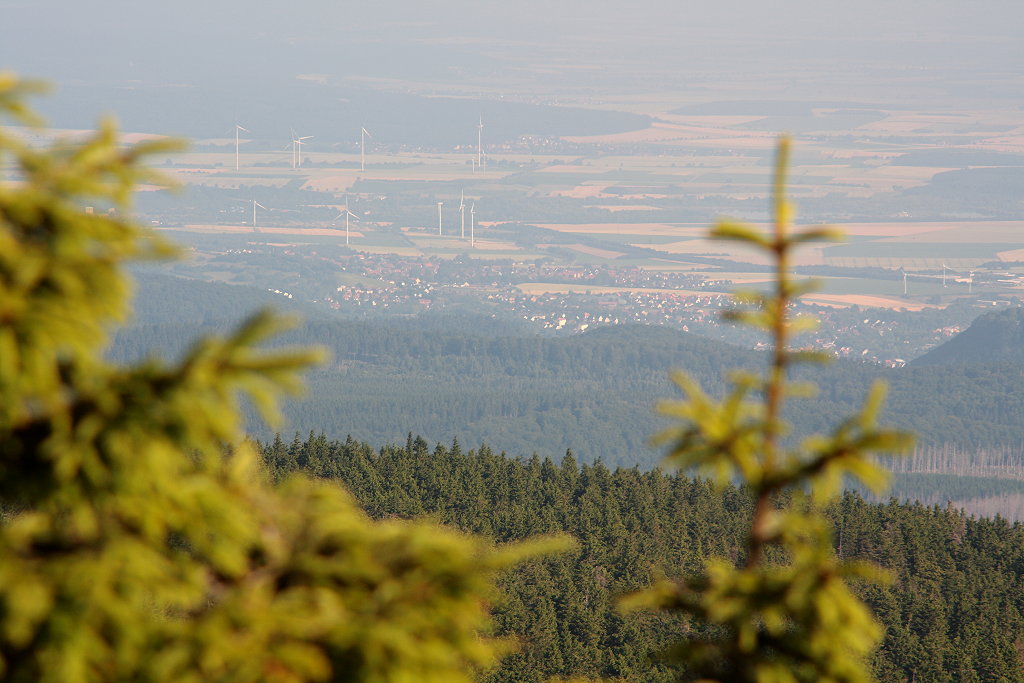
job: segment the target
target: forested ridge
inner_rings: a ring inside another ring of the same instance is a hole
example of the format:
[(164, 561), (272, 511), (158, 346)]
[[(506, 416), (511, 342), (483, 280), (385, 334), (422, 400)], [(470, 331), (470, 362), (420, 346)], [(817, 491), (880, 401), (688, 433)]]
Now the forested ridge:
[[(600, 463), (580, 465), (570, 453), (557, 462), (549, 458), (514, 459), (483, 446), (466, 451), (456, 442), (431, 448), (423, 438), (409, 436), (404, 444), (377, 448), (350, 438), (341, 441), (310, 433), (309, 438), (277, 439), (261, 446), (267, 467), (277, 479), (299, 470), (346, 486), (368, 513), (377, 518), (426, 516), (502, 543), (540, 534), (565, 531), (578, 538), (579, 550), (529, 562), (501, 579), (505, 597), (494, 610), (498, 634), (518, 637), (522, 647), (485, 678), (492, 681), (541, 681), (552, 675), (604, 676), (628, 681), (669, 681), (677, 673), (657, 660), (657, 653), (681, 633), (700, 633), (700, 625), (678, 622), (660, 613), (622, 614), (616, 607), (617, 596), (646, 585), (655, 574), (677, 575), (697, 570), (708, 555), (742, 560), (744, 527), (749, 521), (751, 501), (743, 491), (731, 487), (719, 495), (707, 482), (657, 470), (611, 469)], [(835, 525), (834, 548), (841, 557), (871, 560), (893, 572), (892, 586), (858, 585), (857, 590), (886, 628), (884, 642), (871, 663), (879, 681), (1015, 681), (1024, 679), (1024, 528), (1001, 519), (974, 519), (952, 509), (900, 503), (872, 504), (849, 492), (828, 511)]]
[[(491, 334), (481, 318), (452, 318), (448, 323), (459, 332), (417, 328), (415, 319), (403, 319), (403, 325), (332, 318), (311, 319), (281, 337), (280, 344), (327, 346), (333, 361), (309, 374), (307, 399), (285, 405), (290, 426), (301, 431), (323, 430), (377, 443), (401, 440), (409, 430), (435, 441), (489, 442), (517, 455), (535, 452), (555, 457), (570, 447), (588, 462), (600, 458), (612, 465), (652, 467), (659, 459), (647, 442), (665, 423), (651, 411), (655, 400), (675, 394), (666, 370), (681, 368), (714, 394), (723, 388), (723, 368), (759, 367), (763, 354), (665, 328), (645, 326), (610, 327), (563, 339), (510, 334), (505, 328)], [(838, 361), (824, 367), (802, 368), (797, 375), (820, 386), (814, 401), (794, 400), (786, 413), (798, 435), (830, 428), (836, 415), (848, 414), (876, 378), (888, 382), (887, 422), (916, 433), (921, 445), (954, 444), (970, 449), (1001, 446), (1020, 448), (1024, 440), (1024, 384), (1020, 365), (1012, 361), (984, 361), (984, 353), (979, 363), (885, 369), (850, 361)], [(166, 298), (173, 316), (157, 315), (149, 295), (136, 324), (119, 332), (110, 354), (117, 360), (137, 359), (153, 351), (177, 356), (199, 332), (221, 329), (225, 315), (223, 293), (201, 300), (211, 292), (240, 290), (235, 313), (275, 298), (297, 310), (290, 300), (238, 287), (187, 282), (180, 296), (168, 291)], [(264, 440), (271, 435), (254, 421), (251, 431)], [(187, 305), (197, 312), (187, 316)]]
[[(741, 225), (719, 225), (717, 236), (746, 239), (779, 256), (777, 304), (753, 322), (775, 349), (764, 384), (733, 376), (725, 401), (716, 368), (751, 365), (753, 354), (695, 338), (634, 328), (604, 330), (559, 344), (511, 335), (461, 335), (316, 320), (269, 344), (281, 322), (268, 312), (184, 348), (194, 333), (224, 324), (217, 316), (136, 324), (103, 358), (110, 332), (126, 311), (123, 261), (172, 251), (126, 218), (132, 186), (152, 177), (139, 160), (171, 148), (167, 141), (145, 141), (123, 154), (109, 122), (72, 152), (0, 136), (0, 157), (10, 154), (25, 180), (0, 196), (0, 283), (11, 303), (0, 341), (11, 357), (0, 365), (0, 577), (0, 678), (7, 680), (537, 681), (553, 676), (642, 680), (868, 681), (866, 666), (882, 681), (1020, 680), (1022, 672), (1022, 527), (935, 507), (868, 504), (852, 493), (836, 499), (845, 476), (872, 487), (883, 474), (871, 454), (904, 450), (910, 437), (876, 424), (879, 390), (832, 435), (789, 455), (780, 399), (792, 387), (786, 369), (802, 355), (789, 350), (787, 253), (816, 234), (785, 235), (790, 211), (782, 190), (790, 143), (779, 141), (775, 238), (770, 245)], [(327, 355), (309, 343), (323, 342), (335, 360), (312, 376), (315, 399), (386, 388), (372, 397), (380, 408), (411, 398), (426, 408), (415, 416), (435, 424), (479, 398), (485, 418), (511, 421), (510, 437), (535, 421), (527, 438), (550, 451), (587, 432), (595, 461), (508, 458), (483, 446), (468, 452), (407, 435), (404, 446), (328, 440), (324, 433), (254, 443), (240, 401), (246, 400), (273, 424), (279, 393), (300, 390), (299, 372)], [(715, 483), (638, 467), (610, 470), (600, 459), (599, 445), (628, 459), (639, 395), (658, 396), (656, 375), (665, 364), (685, 366), (697, 380), (675, 379), (689, 399), (662, 411), (682, 422), (664, 436), (672, 464), (711, 475)], [(799, 435), (811, 429), (868, 376), (851, 374), (846, 387), (790, 415)], [(37, 87), (0, 74), (0, 109), (28, 121), (19, 97)], [(985, 405), (990, 424), (1005, 426), (1015, 404)], [(181, 359), (122, 364), (157, 349)], [(85, 211), (82, 198), (113, 206), (111, 213)], [(459, 382), (480, 392), (452, 400)], [(679, 655), (674, 666), (660, 654), (671, 644)], [(620, 597), (633, 592), (633, 611), (623, 611)], [(889, 568), (891, 586), (869, 565)], [(850, 593), (848, 580), (873, 580)], [(965, 426), (981, 420), (965, 410)]]
[(948, 364), (968, 364), (977, 362), (979, 357), (991, 359), (995, 358), (1020, 364), (1024, 359), (1024, 307), (1013, 306), (1008, 308), (990, 312), (978, 317), (969, 328), (946, 343), (930, 351), (912, 362), (916, 366)]

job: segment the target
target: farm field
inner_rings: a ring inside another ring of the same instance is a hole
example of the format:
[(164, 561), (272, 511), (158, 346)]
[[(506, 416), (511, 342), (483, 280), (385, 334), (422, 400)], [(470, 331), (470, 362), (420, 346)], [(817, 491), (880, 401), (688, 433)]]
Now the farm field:
[[(828, 306), (871, 305), (893, 308), (944, 305), (980, 287), (986, 295), (1018, 297), (1023, 291), (1014, 280), (1018, 262), (1024, 262), (1024, 210), (1017, 192), (1024, 170), (1024, 115), (1018, 110), (912, 110), (856, 102), (810, 103), (751, 100), (736, 101), (713, 88), (699, 98), (683, 92), (641, 92), (613, 97), (595, 106), (651, 116), (640, 128), (607, 134), (539, 136), (531, 140), (488, 140), (485, 127), (482, 166), (476, 166), (475, 130), (468, 130), (465, 144), (447, 148), (397, 146), (377, 137), (367, 147), (364, 170), (356, 143), (329, 143), (318, 135), (304, 144), (297, 169), (286, 140), (241, 140), (237, 171), (233, 138), (198, 140), (196, 150), (165, 159), (161, 167), (206, 202), (205, 214), (180, 221), (153, 221), (160, 227), (183, 224), (182, 233), (277, 245), (345, 245), (337, 217), (347, 203), (354, 213), (349, 248), (366, 253), (422, 258), (540, 261), (577, 268), (633, 268), (664, 272), (694, 271), (712, 280), (732, 280), (735, 286), (758, 286), (767, 259), (739, 243), (708, 241), (706, 232), (717, 216), (762, 220), (767, 211), (773, 147), (779, 130), (793, 131), (795, 142), (787, 186), (807, 224), (831, 222), (847, 234), (845, 243), (808, 245), (795, 256), (794, 267), (828, 275), (814, 300)], [(1002, 188), (996, 200), (957, 205), (957, 185)], [(460, 236), (459, 197), (476, 210), (476, 246)], [(253, 200), (268, 207), (254, 233), (244, 209)], [(444, 233), (436, 235), (438, 202), (443, 202)], [(433, 83), (431, 96), (442, 96), (445, 86)], [(422, 86), (391, 84), (414, 92)]]
[(559, 283), (523, 283), (515, 287), (521, 292), (528, 295), (579, 293), (600, 294), (615, 294), (644, 293), (663, 294), (673, 296), (708, 296), (717, 292), (705, 290), (694, 290), (647, 288), (633, 288), (609, 286)]
[[(288, 226), (257, 225), (254, 229), (253, 225), (202, 225), (191, 224), (174, 228), (172, 230), (182, 230), (201, 233), (214, 234), (245, 234), (251, 236), (255, 234), (267, 235), (320, 236), (336, 237), (344, 240), (345, 234), (344, 229), (330, 228), (307, 228)], [(361, 238), (366, 235), (356, 230), (349, 230), (349, 238)]]
[(933, 308), (937, 305), (917, 302), (895, 297), (887, 297), (863, 295), (842, 295), (815, 293), (800, 298), (806, 303), (841, 308), (856, 306), (871, 308), (882, 308), (894, 310), (920, 311), (926, 308)]

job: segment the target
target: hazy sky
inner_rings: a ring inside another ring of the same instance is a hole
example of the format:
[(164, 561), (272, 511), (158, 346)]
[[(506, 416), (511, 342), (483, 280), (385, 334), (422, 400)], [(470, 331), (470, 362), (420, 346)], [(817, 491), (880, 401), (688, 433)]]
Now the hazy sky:
[[(520, 0), (500, 3), (477, 0), (380, 0), (358, 3), (333, 0), (297, 0), (293, 2), (259, 2), (179, 0), (167, 4), (122, 0), (0, 0), (0, 63), (24, 71), (74, 72), (98, 64), (144, 60), (147, 51), (186, 58), (190, 52), (206, 59), (231, 58), (232, 53), (255, 58), (262, 47), (285, 58), (289, 46), (299, 51), (303, 42), (334, 44), (353, 40), (381, 42), (401, 51), (403, 41), (558, 45), (565, 42), (620, 40), (639, 59), (651, 43), (674, 44), (682, 57), (697, 47), (727, 57), (717, 46), (722, 39), (810, 58), (848, 57), (849, 45), (880, 44), (912, 61), (927, 61), (945, 53), (970, 62), (985, 58), (992, 65), (1023, 54), (1019, 32), (1024, 23), (1024, 4), (1013, 0), (987, 0), (975, 3), (958, 0), (857, 0), (791, 0), (780, 4), (746, 0), (717, 0), (697, 3), (678, 0)], [(1020, 61), (1005, 66), (1020, 70)], [(973, 44), (966, 54), (954, 54)], [(324, 65), (344, 71), (341, 65)]]
[(0, 66), (69, 86), (206, 85), (247, 93), (305, 74), (324, 74), (335, 82), (377, 78), (436, 85), (440, 90), (461, 87), (506, 91), (516, 98), (590, 97), (596, 102), (624, 91), (655, 91), (721, 85), (732, 99), (805, 99), (809, 95), (866, 102), (905, 100), (941, 107), (947, 100), (1016, 103), (1024, 87), (1024, 41), (1017, 35), (1024, 24), (1024, 4), (1016, 0), (993, 0), (971, 3), (961, 0), (792, 0), (779, 4), (747, 0), (717, 0), (697, 3), (678, 0), (521, 0), (499, 3), (480, 0), (381, 0), (356, 3), (333, 0), (295, 0), (289, 3), (191, 0), (160, 3), (120, 0), (0, 0)]

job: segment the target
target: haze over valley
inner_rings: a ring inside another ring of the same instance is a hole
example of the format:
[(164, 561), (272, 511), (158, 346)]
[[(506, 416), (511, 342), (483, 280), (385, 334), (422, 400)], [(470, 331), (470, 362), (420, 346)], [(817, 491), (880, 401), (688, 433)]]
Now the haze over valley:
[[(719, 321), (733, 290), (767, 286), (766, 263), (741, 245), (705, 240), (706, 225), (717, 216), (765, 220), (775, 138), (786, 131), (796, 140), (789, 186), (803, 221), (843, 227), (846, 243), (809, 246), (797, 257), (796, 274), (819, 279), (819, 291), (804, 297), (801, 309), (820, 318), (822, 327), (799, 342), (901, 383), (902, 367), (953, 339), (986, 309), (1019, 306), (1024, 286), (1024, 114), (1020, 102), (1022, 47), (1010, 28), (1022, 10), (1008, 2), (982, 12), (949, 1), (910, 7), (797, 3), (781, 11), (734, 1), (685, 10), (671, 3), (531, 3), (483, 8), (473, 3), (383, 3), (354, 7), (315, 2), (288, 9), (227, 3), (154, 8), (112, 1), (105, 12), (64, 2), (3, 2), (6, 27), (40, 25), (57, 9), (63, 18), (46, 32), (1, 30), (0, 62), (58, 85), (41, 107), (60, 135), (88, 129), (103, 113), (114, 112), (132, 140), (172, 134), (189, 138), (189, 150), (157, 161), (181, 186), (179, 193), (143, 188), (137, 199), (139, 216), (189, 252), (158, 271), (198, 282), (225, 283), (264, 292), (280, 305), (301, 304), (309, 324), (341, 319), (434, 335), (474, 336), (524, 338), (573, 335), (620, 324), (665, 326), (751, 349), (765, 346), (755, 333)], [(434, 440), (485, 440), (516, 455), (573, 448), (582, 459), (652, 466), (650, 403), (672, 389), (658, 382), (638, 388), (625, 435), (589, 446), (585, 413), (554, 398), (544, 409), (514, 401), (498, 410), (415, 417), (417, 401), (400, 410), (336, 405), (327, 400), (357, 372), (373, 374), (405, 361), (334, 344), (340, 376), (317, 375), (312, 398), (289, 409), (293, 426), (388, 441), (414, 430)], [(141, 272), (141, 306), (165, 326), (179, 285), (148, 268)], [(175, 311), (173, 325), (241, 315), (218, 289), (215, 307)], [(925, 426), (921, 442), (972, 451), (972, 427), (947, 431)], [(522, 436), (545, 427), (496, 427), (514, 416), (558, 425), (554, 446)], [(501, 354), (472, 370), (452, 371), (451, 386), (510, 361)], [(1007, 422), (1004, 447), (1022, 457), (1016, 415)], [(609, 367), (592, 379), (610, 396), (609, 380), (626, 368)], [(373, 414), (390, 427), (369, 429), (353, 416)], [(577, 371), (548, 369), (555, 384)], [(632, 409), (608, 409), (604, 424)], [(673, 362), (652, 366), (652, 380)], [(102, 50), (78, 50), (86, 42), (104, 45)], [(423, 369), (400, 380), (407, 389)]]
[[(666, 0), (267, 2), (0, 0), (0, 577), (0, 680), (323, 680), (606, 681), (745, 680), (989, 682), (1024, 680), (1024, 44), (1024, 5), (1011, 1), (684, 3)], [(131, 313), (119, 320), (122, 270), (132, 281)], [(786, 230), (791, 207), (796, 226), (830, 226), (802, 236)], [(24, 90), (17, 77), (50, 83), (46, 95)], [(117, 138), (96, 138), (104, 120), (116, 122)], [(154, 177), (134, 168), (137, 146)], [(154, 243), (174, 246), (139, 261)], [(42, 126), (18, 116), (38, 108)]]

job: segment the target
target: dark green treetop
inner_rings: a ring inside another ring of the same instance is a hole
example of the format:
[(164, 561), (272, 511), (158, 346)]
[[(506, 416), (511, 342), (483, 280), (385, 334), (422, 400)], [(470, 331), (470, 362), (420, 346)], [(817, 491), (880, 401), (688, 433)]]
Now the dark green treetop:
[[(14, 182), (0, 184), (0, 502), (0, 679), (12, 681), (468, 681), (506, 647), (485, 635), (495, 573), (522, 555), (524, 547), (497, 551), (485, 542), (426, 522), (370, 521), (340, 487), (295, 475), (278, 487), (268, 484), (242, 429), (238, 396), (245, 395), (272, 420), (279, 392), (299, 390), (298, 373), (322, 355), (314, 350), (261, 350), (256, 345), (282, 326), (271, 314), (258, 314), (229, 335), (199, 340), (176, 366), (151, 360), (122, 368), (101, 357), (109, 331), (126, 313), (129, 286), (123, 270), (128, 260), (171, 254), (173, 249), (129, 219), (131, 192), (139, 182), (162, 182), (140, 163), (146, 156), (177, 146), (161, 141), (122, 146), (110, 121), (84, 140), (37, 147), (0, 128), (0, 167), (13, 169)], [(0, 73), (0, 117), (37, 124), (24, 98), (39, 87)]]
[(870, 680), (866, 659), (881, 638), (880, 627), (862, 602), (849, 590), (847, 579), (883, 580), (885, 574), (869, 563), (843, 561), (834, 554), (830, 529), (821, 507), (839, 495), (844, 478), (851, 477), (876, 490), (885, 484), (885, 472), (872, 461), (872, 452), (904, 450), (911, 442), (905, 434), (877, 427), (876, 420), (884, 391), (876, 384), (859, 413), (841, 422), (829, 435), (810, 437), (795, 447), (787, 446), (783, 407), (786, 396), (810, 396), (814, 388), (789, 381), (788, 371), (796, 363), (824, 360), (819, 354), (789, 349), (791, 335), (814, 324), (813, 320), (792, 317), (790, 303), (813, 287), (813, 283), (794, 281), (789, 269), (792, 252), (805, 242), (838, 239), (836, 232), (824, 227), (791, 233), (793, 207), (784, 194), (790, 141), (780, 140), (774, 178), (773, 234), (765, 235), (746, 225), (721, 220), (710, 234), (715, 238), (741, 241), (768, 255), (775, 265), (773, 292), (767, 294), (748, 292), (737, 297), (747, 307), (729, 312), (728, 317), (766, 332), (771, 341), (771, 359), (765, 376), (735, 372), (725, 397), (719, 402), (682, 374), (674, 376), (686, 399), (662, 403), (661, 412), (679, 421), (658, 438), (671, 446), (667, 464), (707, 476), (720, 487), (735, 481), (748, 487), (756, 499), (744, 556), (738, 563), (719, 558), (708, 559), (702, 572), (681, 581), (664, 581), (625, 600), (628, 608), (653, 607), (682, 612), (714, 627), (708, 636), (684, 640), (674, 649), (688, 680), (787, 683), (802, 681), (855, 683)]

